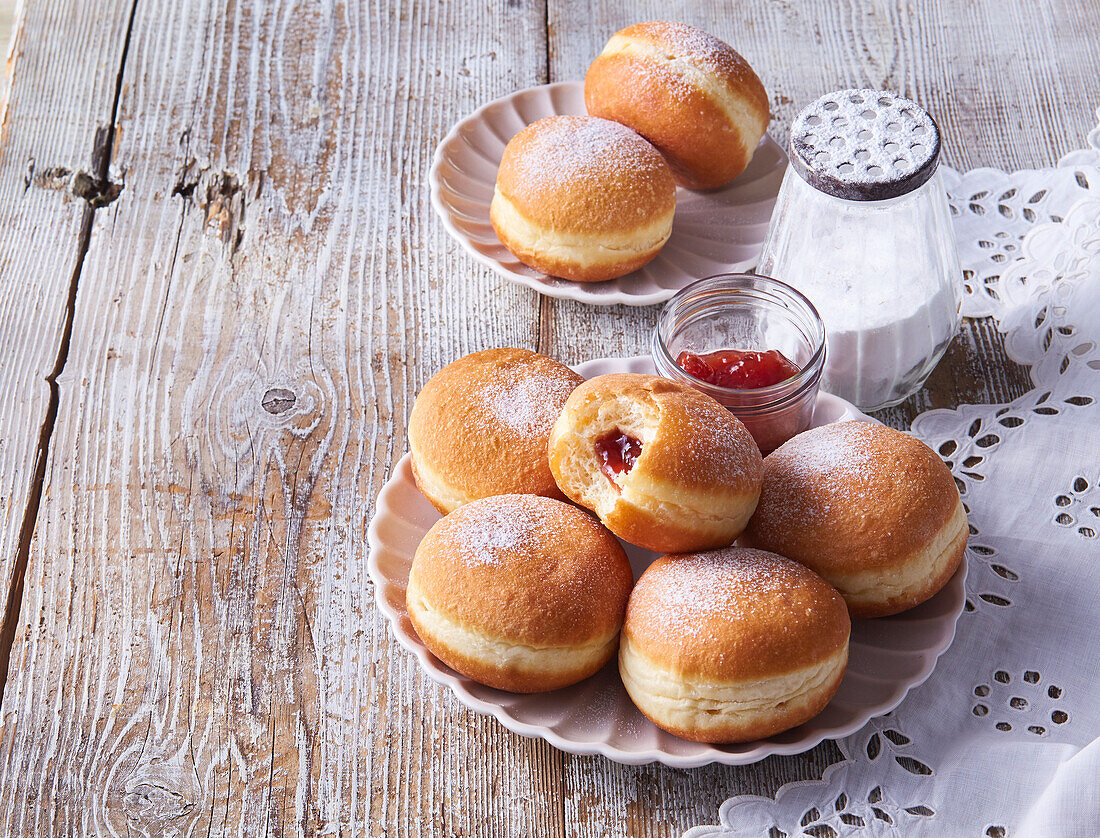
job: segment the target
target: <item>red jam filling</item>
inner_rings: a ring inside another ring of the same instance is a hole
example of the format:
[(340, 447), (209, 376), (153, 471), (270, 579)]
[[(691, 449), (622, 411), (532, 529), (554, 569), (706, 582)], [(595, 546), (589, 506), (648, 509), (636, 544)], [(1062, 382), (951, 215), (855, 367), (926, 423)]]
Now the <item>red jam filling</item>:
[(601, 470), (618, 489), (618, 478), (632, 469), (642, 450), (642, 445), (641, 441), (619, 430), (604, 434), (595, 441), (595, 451), (599, 460)]
[(682, 350), (677, 359), (678, 366), (693, 377), (713, 385), (730, 389), (756, 389), (780, 383), (799, 373), (801, 369), (776, 350), (759, 351), (726, 349), (700, 355)]

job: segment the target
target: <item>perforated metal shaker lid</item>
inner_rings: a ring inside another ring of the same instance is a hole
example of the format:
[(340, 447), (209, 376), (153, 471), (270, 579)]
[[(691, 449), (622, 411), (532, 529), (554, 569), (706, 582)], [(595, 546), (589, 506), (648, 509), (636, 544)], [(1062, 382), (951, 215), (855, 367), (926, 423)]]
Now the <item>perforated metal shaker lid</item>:
[(916, 189), (930, 178), (938, 165), (940, 146), (940, 130), (930, 115), (913, 101), (891, 93), (867, 89), (854, 89), (834, 92), (820, 97), (802, 110), (792, 126), (790, 142), (790, 162), (802, 178), (819, 191), (847, 200), (872, 201), (897, 197)]

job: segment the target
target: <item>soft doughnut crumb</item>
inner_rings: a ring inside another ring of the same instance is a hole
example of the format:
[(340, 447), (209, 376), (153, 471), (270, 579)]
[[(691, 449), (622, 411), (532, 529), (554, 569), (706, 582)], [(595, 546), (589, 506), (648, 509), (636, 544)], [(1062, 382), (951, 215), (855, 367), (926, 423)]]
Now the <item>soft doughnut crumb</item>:
[[(598, 376), (579, 386), (570, 396), (549, 438), (550, 467), (564, 495), (593, 511), (612, 532), (631, 543), (660, 552), (681, 552), (729, 545), (742, 532), (757, 502), (762, 469), (759, 449), (740, 421), (713, 399), (688, 385), (659, 377), (626, 373)], [(631, 469), (613, 480), (602, 470), (596, 442), (619, 431), (640, 442), (640, 451)]]

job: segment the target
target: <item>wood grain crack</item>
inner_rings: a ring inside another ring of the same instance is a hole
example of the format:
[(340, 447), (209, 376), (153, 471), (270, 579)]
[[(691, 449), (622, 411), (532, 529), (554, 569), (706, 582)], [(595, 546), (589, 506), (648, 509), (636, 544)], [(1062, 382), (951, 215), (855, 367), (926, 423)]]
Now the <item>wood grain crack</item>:
[(65, 369), (71, 342), (79, 281), (90, 243), (95, 211), (117, 198), (122, 186), (111, 184), (108, 176), (115, 136), (115, 126), (125, 66), (139, 0), (133, 0), (116, 78), (111, 111), (107, 126), (96, 131), (91, 156), (91, 167), (94, 175), (79, 171), (73, 183), (76, 194), (76, 178), (83, 173), (90, 181), (89, 195), (79, 195), (88, 199), (82, 215), (77, 241), (77, 258), (70, 278), (63, 319), (63, 326), (54, 365), (46, 377), (49, 394), (48, 406), (41, 427), (35, 455), (31, 486), (21, 520), (17, 550), (7, 588), (8, 594), (4, 607), (3, 629), (0, 633), (0, 704), (3, 700), (12, 648), (19, 619), (26, 570), (44, 488), (47, 460), (58, 413), (60, 396), (58, 379)]
[(105, 207), (117, 199), (123, 188), (123, 184), (114, 182), (107, 178), (94, 176), (84, 171), (79, 171), (73, 176), (71, 190), (74, 195), (87, 201), (93, 209)]
[[(24, 179), (26, 190), (32, 185), (38, 188), (69, 193), (88, 202), (94, 208), (100, 208), (108, 205), (118, 198), (124, 187), (124, 183), (115, 181), (84, 170), (74, 172), (63, 166), (53, 166), (37, 171), (33, 158), (28, 161), (28, 172)], [(101, 127), (97, 133), (94, 146), (98, 149), (105, 139), (106, 128)]]

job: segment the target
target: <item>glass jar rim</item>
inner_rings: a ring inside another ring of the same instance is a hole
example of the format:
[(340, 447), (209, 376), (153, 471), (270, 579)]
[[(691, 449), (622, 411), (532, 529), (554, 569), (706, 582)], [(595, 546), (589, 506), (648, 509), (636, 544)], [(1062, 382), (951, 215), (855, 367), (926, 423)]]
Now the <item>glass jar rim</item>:
[[(754, 403), (738, 408), (746, 411), (769, 410), (794, 398), (817, 381), (823, 369), (827, 345), (824, 323), (814, 304), (806, 296), (789, 284), (763, 274), (721, 273), (697, 280), (682, 288), (665, 304), (653, 333), (653, 351), (659, 372), (662, 365), (675, 369), (695, 386), (704, 392), (732, 397), (750, 397)], [(730, 295), (720, 302), (727, 304), (749, 299), (745, 292), (766, 291), (781, 301), (802, 309), (814, 334), (807, 336), (811, 343), (812, 355), (795, 376), (765, 387), (747, 389), (729, 388), (699, 379), (680, 367), (669, 351), (666, 336), (676, 313), (694, 300), (725, 292)]]

